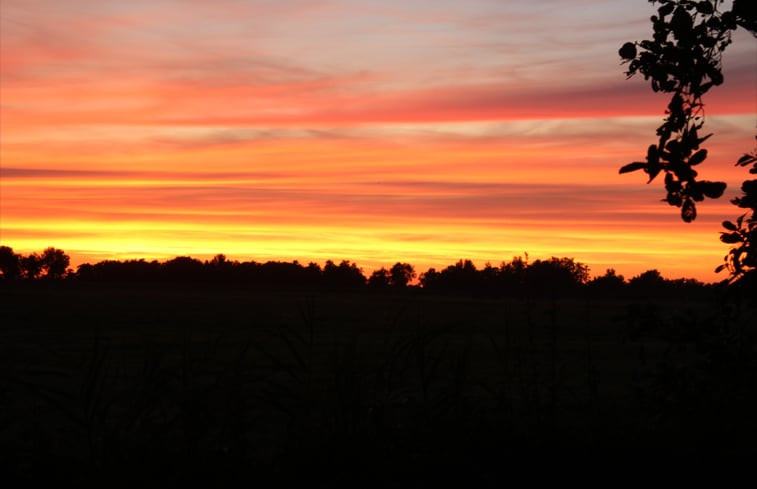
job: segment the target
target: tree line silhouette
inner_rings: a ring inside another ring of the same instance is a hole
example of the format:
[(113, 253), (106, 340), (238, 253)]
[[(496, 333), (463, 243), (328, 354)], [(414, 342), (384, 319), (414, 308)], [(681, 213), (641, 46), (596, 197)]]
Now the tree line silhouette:
[(292, 287), (331, 289), (401, 290), (406, 289), (421, 290), (442, 294), (464, 294), (482, 297), (517, 296), (571, 296), (587, 291), (594, 295), (608, 298), (644, 294), (689, 297), (712, 286), (693, 279), (666, 280), (655, 268), (628, 279), (609, 268), (603, 275), (591, 278), (587, 265), (568, 257), (530, 260), (528, 254), (494, 266), (488, 262), (480, 269), (470, 260), (461, 260), (440, 270), (433, 268), (419, 274), (411, 263), (398, 262), (388, 269), (383, 267), (366, 276), (356, 263), (346, 260), (337, 263), (329, 259), (325, 264), (275, 261), (260, 262), (231, 260), (221, 253), (205, 262), (185, 255), (164, 261), (139, 259), (101, 261), (93, 264), (85, 263), (70, 269), (70, 257), (62, 250), (52, 247), (25, 256), (16, 253), (9, 246), (0, 246), (0, 278), (3, 282), (64, 281), (68, 283), (190, 283), (241, 284), (265, 287)]
[(59, 279), (69, 276), (73, 273), (69, 268), (71, 258), (62, 250), (50, 247), (39, 253), (32, 253), (25, 256), (14, 253), (13, 249), (7, 246), (0, 246), (0, 269), (3, 281), (12, 281), (20, 279), (36, 280), (42, 277), (49, 279)]

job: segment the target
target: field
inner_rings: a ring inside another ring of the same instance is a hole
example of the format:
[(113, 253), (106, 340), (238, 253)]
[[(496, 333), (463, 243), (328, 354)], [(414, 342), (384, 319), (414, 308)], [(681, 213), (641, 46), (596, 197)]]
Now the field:
[(162, 486), (190, 482), (219, 483), (243, 480), (286, 486), (307, 479), (311, 485), (411, 485), (458, 478), (478, 486), (497, 483), (502, 473), (545, 461), (593, 461), (604, 459), (675, 457), (684, 460), (754, 456), (757, 403), (757, 364), (754, 308), (713, 292), (708, 300), (674, 301), (582, 297), (493, 299), (430, 295), (414, 289), (380, 292), (271, 289), (186, 284), (134, 285), (35, 284), (4, 286), (0, 298), (3, 316), (0, 332), (0, 444), (5, 473), (25, 480), (72, 480), (102, 486), (142, 484), (146, 480)]

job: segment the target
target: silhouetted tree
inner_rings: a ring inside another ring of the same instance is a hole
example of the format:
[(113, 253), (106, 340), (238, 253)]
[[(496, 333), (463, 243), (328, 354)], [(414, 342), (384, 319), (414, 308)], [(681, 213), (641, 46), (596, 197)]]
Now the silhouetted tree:
[(666, 289), (667, 282), (655, 268), (651, 270), (648, 270), (634, 277), (629, 280), (629, 286), (635, 295), (650, 298), (659, 297), (661, 293)]
[(438, 284), (440, 276), (436, 269), (432, 267), (425, 272), (420, 275), (419, 280), (422, 288), (427, 290), (431, 290), (438, 289)]
[(490, 295), (497, 295), (501, 288), (499, 273), (499, 269), (492, 266), (490, 262), (486, 262), (483, 269), (479, 271), (480, 279), (480, 284), (483, 290), (484, 290)]
[(479, 288), (479, 280), (478, 271), (474, 263), (470, 260), (460, 260), (454, 265), (449, 266), (442, 271), (438, 281), (444, 290), (457, 291), (466, 291), (475, 293)]
[(32, 253), (26, 256), (22, 256), (19, 260), (22, 278), (36, 280), (41, 275), (43, 268), (42, 258), (36, 253)]
[(208, 279), (215, 282), (234, 281), (235, 278), (233, 272), (236, 263), (228, 260), (224, 254), (216, 254), (211, 260), (204, 263), (205, 274)]
[(5, 246), (0, 246), (0, 272), (2, 272), (3, 280), (9, 281), (16, 280), (20, 275), (20, 256), (15, 253), (11, 247)]
[(589, 285), (593, 285), (603, 287), (619, 287), (625, 284), (625, 280), (623, 275), (618, 275), (612, 267), (606, 270), (604, 275), (596, 277), (589, 282)]
[(85, 263), (77, 266), (76, 274), (76, 278), (80, 280), (91, 281), (95, 279), (95, 266), (89, 263)]
[(203, 268), (202, 262), (188, 256), (179, 256), (163, 263), (161, 268), (162, 268), (165, 278), (169, 280), (182, 280), (195, 281), (202, 276)]
[(632, 285), (649, 285), (660, 284), (664, 282), (665, 280), (657, 269), (652, 269), (644, 272), (630, 279), (629, 284)]
[(323, 278), (326, 286), (340, 288), (352, 288), (364, 286), (366, 283), (366, 279), (361, 270), (357, 265), (346, 260), (337, 265), (332, 261), (328, 260), (323, 269)]
[(413, 266), (407, 263), (396, 262), (390, 270), (390, 284), (395, 287), (406, 287), (408, 283), (416, 277), (416, 273)]
[(523, 293), (526, 279), (526, 275), (528, 264), (528, 255), (524, 258), (519, 256), (512, 259), (510, 263), (502, 262), (499, 268), (499, 284), (503, 291), (510, 294), (517, 293)]
[(211, 269), (220, 270), (226, 271), (233, 266), (233, 262), (229, 261), (224, 254), (217, 254), (210, 260), (204, 264)]
[(379, 269), (374, 271), (368, 279), (368, 285), (374, 288), (385, 288), (389, 286), (391, 278), (390, 272), (385, 268), (383, 267)]
[[(722, 54), (731, 41), (732, 32), (739, 26), (757, 36), (757, 3), (752, 0), (734, 0), (730, 10), (719, 11), (722, 0), (649, 0), (660, 5), (656, 15), (651, 18), (654, 32), (652, 40), (625, 43), (618, 52), (628, 67), (628, 78), (640, 72), (651, 84), (653, 91), (673, 94), (666, 110), (668, 116), (657, 130), (658, 142), (649, 146), (645, 161), (627, 164), (620, 169), (620, 173), (642, 170), (648, 175), (650, 183), (660, 172), (665, 174), (666, 201), (669, 205), (680, 207), (682, 219), (687, 223), (696, 219), (696, 204), (706, 197), (719, 198), (727, 187), (724, 182), (697, 180), (698, 173), (694, 168), (707, 158), (707, 150), (699, 146), (712, 135), (700, 135), (704, 120), (702, 96), (713, 87), (723, 83), (722, 66)], [(736, 224), (726, 220), (723, 225), (730, 232), (722, 234), (721, 241), (736, 245), (726, 257), (726, 263), (717, 270), (728, 268), (734, 280), (741, 278), (745, 273), (754, 271), (757, 263), (754, 246), (755, 232), (755, 197), (757, 193), (757, 180), (747, 180), (742, 187), (745, 196), (734, 200), (735, 204), (751, 211), (738, 219)], [(749, 173), (757, 173), (757, 152), (743, 156), (736, 164), (742, 166), (755, 165)]]
[(623, 275), (618, 275), (614, 269), (611, 268), (606, 270), (605, 274), (594, 278), (587, 283), (589, 290), (596, 294), (607, 297), (619, 296), (622, 290), (626, 285)]
[(516, 257), (509, 263), (503, 262), (498, 269), (488, 263), (479, 271), (470, 260), (461, 260), (439, 272), (432, 268), (420, 276), (420, 285), (427, 290), (446, 292), (464, 292), (479, 296), (520, 295), (526, 293), (540, 295), (547, 294), (569, 294), (575, 292), (588, 281), (588, 267), (572, 258), (559, 258), (553, 257), (548, 260), (538, 260), (530, 264), (521, 257)]
[(54, 279), (60, 279), (66, 274), (70, 263), (70, 257), (62, 250), (52, 247), (48, 247), (43, 252), (41, 256), (41, 267), (45, 272), (47, 278)]
[(537, 260), (527, 267), (527, 280), (526, 285), (529, 291), (541, 294), (546, 293), (568, 293), (575, 290), (588, 280), (588, 267), (578, 262), (571, 258), (562, 258), (552, 257), (548, 260)]
[(314, 275), (296, 261), (292, 262), (278, 262), (270, 261), (258, 267), (255, 280), (260, 285), (297, 286), (316, 285), (319, 281), (321, 275)]
[(308, 282), (315, 284), (320, 282), (323, 272), (321, 268), (318, 264), (314, 262), (310, 262), (307, 267), (304, 268), (304, 273), (307, 278)]

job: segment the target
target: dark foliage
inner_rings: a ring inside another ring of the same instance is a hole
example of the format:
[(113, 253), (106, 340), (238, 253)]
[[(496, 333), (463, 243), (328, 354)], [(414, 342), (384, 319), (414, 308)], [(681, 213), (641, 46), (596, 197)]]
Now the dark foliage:
[[(655, 92), (672, 93), (666, 112), (668, 116), (657, 130), (658, 142), (649, 146), (645, 161), (633, 162), (620, 168), (620, 174), (642, 170), (647, 174), (649, 183), (662, 173), (667, 194), (664, 201), (681, 209), (681, 217), (686, 222), (692, 222), (697, 216), (696, 203), (708, 198), (719, 198), (727, 187), (725, 183), (697, 179), (698, 171), (693, 168), (704, 162), (709, 152), (700, 146), (713, 134), (701, 135), (704, 122), (704, 106), (702, 98), (710, 89), (723, 83), (722, 54), (731, 42), (732, 32), (740, 26), (757, 37), (757, 8), (752, 0), (735, 0), (730, 10), (720, 11), (722, 0), (649, 0), (660, 5), (656, 15), (651, 17), (654, 34), (651, 40), (624, 43), (618, 54), (628, 64), (627, 77), (641, 73)], [(742, 186), (743, 196), (734, 200), (735, 204), (750, 211), (740, 217), (736, 224), (725, 220), (724, 225), (729, 232), (722, 235), (722, 242), (736, 245), (725, 258), (726, 263), (717, 270), (729, 269), (732, 281), (738, 280), (754, 270), (757, 263), (754, 246), (757, 180), (746, 180)], [(757, 161), (757, 153), (743, 155), (736, 165), (746, 166)]]
[(2, 272), (2, 281), (14, 281), (20, 278), (34, 280), (42, 277), (48, 280), (58, 280), (66, 276), (69, 272), (70, 257), (62, 250), (49, 247), (40, 254), (32, 253), (26, 256), (18, 255), (9, 246), (0, 246), (0, 272)]
[(78, 267), (78, 271), (68, 278), (88, 282), (170, 282), (247, 284), (265, 286), (326, 286), (338, 288), (349, 288), (362, 287), (366, 280), (361, 271), (355, 264), (344, 261), (338, 265), (329, 260), (323, 269), (317, 264), (311, 263), (305, 266), (296, 261), (292, 262), (269, 261), (264, 263), (231, 261), (219, 254), (211, 260), (204, 262), (188, 257), (178, 257), (163, 263), (156, 261), (135, 260), (119, 261), (108, 260), (92, 264), (83, 264)]
[(470, 260), (463, 260), (440, 271), (432, 269), (421, 275), (420, 282), (425, 290), (447, 293), (470, 293), (474, 295), (491, 297), (532, 295), (539, 296), (568, 296), (577, 294), (588, 281), (588, 267), (570, 258), (559, 258), (553, 257), (547, 260), (537, 260), (530, 264), (519, 256), (508, 263), (504, 262), (498, 267), (494, 267), (489, 264), (479, 271)]
[(389, 271), (390, 279), (390, 284), (393, 286), (402, 288), (407, 286), (417, 275), (413, 266), (407, 263), (396, 262)]
[(337, 266), (333, 261), (328, 260), (323, 269), (323, 282), (325, 286), (335, 288), (355, 288), (364, 286), (366, 282), (366, 278), (363, 274), (361, 269), (354, 263), (344, 260)]
[(379, 269), (374, 271), (368, 279), (368, 284), (371, 288), (378, 289), (385, 289), (389, 287), (391, 279), (391, 273), (385, 268), (383, 267)]
[(43, 251), (41, 258), (42, 269), (43, 269), (47, 278), (54, 279), (61, 279), (67, 273), (70, 262), (70, 257), (62, 250), (50, 247)]
[[(745, 180), (741, 188), (743, 194), (731, 201), (735, 205), (748, 211), (739, 216), (735, 222), (725, 221), (721, 224), (727, 230), (721, 234), (720, 241), (734, 245), (724, 259), (725, 263), (717, 269), (721, 270), (727, 268), (731, 273), (732, 281), (742, 281), (749, 284), (754, 290), (757, 280), (757, 179)], [(751, 154), (745, 154), (736, 164), (740, 166), (746, 166), (751, 165), (750, 174), (757, 174), (757, 150)]]
[(626, 284), (623, 275), (618, 275), (614, 269), (607, 269), (604, 275), (596, 277), (587, 283), (588, 290), (594, 295), (598, 295), (601, 297), (618, 297), (624, 291)]
[(488, 263), (479, 270), (471, 260), (462, 260), (439, 271), (432, 268), (421, 274), (417, 285), (410, 285), (417, 275), (412, 264), (398, 262), (389, 269), (376, 269), (367, 279), (356, 263), (344, 259), (338, 264), (329, 259), (322, 268), (316, 263), (302, 264), (297, 261), (289, 262), (269, 261), (264, 263), (231, 261), (220, 253), (210, 260), (202, 261), (186, 256), (177, 257), (164, 262), (140, 260), (110, 261), (79, 265), (75, 271), (68, 269), (69, 258), (64, 251), (50, 247), (41, 254), (16, 255), (10, 247), (2, 246), (0, 250), (0, 267), (3, 281), (57, 281), (63, 278), (71, 283), (154, 284), (207, 284), (243, 285), (252, 287), (333, 290), (357, 290), (367, 288), (374, 291), (391, 290), (422, 290), (426, 293), (490, 298), (509, 297), (545, 297), (558, 298), (585, 296), (616, 298), (629, 293), (636, 298), (654, 298), (659, 294), (683, 298), (688, 294), (698, 295), (709, 286), (692, 279), (669, 280), (662, 277), (657, 270), (650, 270), (627, 281), (610, 269), (602, 276), (590, 280), (588, 266), (568, 257), (529, 261), (527, 257), (516, 257), (495, 267)]
[(21, 257), (13, 252), (13, 249), (7, 246), (0, 246), (0, 272), (2, 272), (2, 278), (7, 281), (12, 281), (17, 279), (21, 276), (20, 259)]
[(42, 273), (42, 259), (40, 255), (36, 253), (32, 253), (28, 255), (19, 257), (19, 261), (23, 278), (33, 280), (39, 278)]

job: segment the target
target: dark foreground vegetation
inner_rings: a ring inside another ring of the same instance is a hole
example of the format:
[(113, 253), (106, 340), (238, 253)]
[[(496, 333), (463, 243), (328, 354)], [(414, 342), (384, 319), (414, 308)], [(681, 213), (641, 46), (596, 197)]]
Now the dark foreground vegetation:
[(753, 289), (707, 285), (688, 280), (670, 281), (651, 271), (627, 281), (610, 273), (590, 281), (586, 267), (569, 259), (519, 260), (478, 270), (468, 261), (420, 277), (420, 286), (410, 286), (415, 271), (405, 263), (367, 279), (353, 263), (302, 266), (295, 263), (240, 264), (179, 258), (166, 262), (105, 262), (52, 276), (43, 271), (35, 279), (19, 276), (0, 282), (0, 460), (5, 477), (40, 482), (67, 481), (99, 487), (231, 486), (240, 480), (268, 487), (425, 487), (448, 483), (471, 487), (500, 487), (512, 474), (538, 468), (614, 466), (636, 471), (652, 465), (732, 463), (748, 466), (757, 452), (757, 325)]

